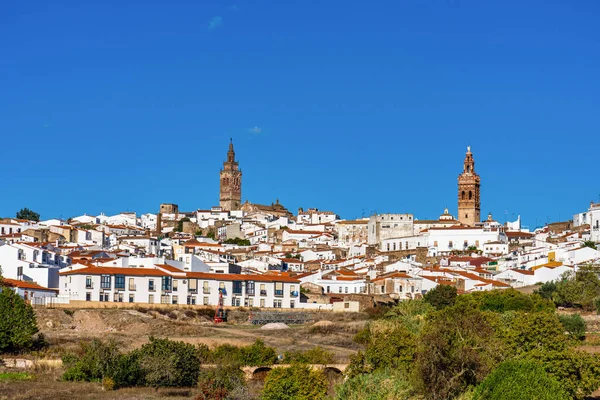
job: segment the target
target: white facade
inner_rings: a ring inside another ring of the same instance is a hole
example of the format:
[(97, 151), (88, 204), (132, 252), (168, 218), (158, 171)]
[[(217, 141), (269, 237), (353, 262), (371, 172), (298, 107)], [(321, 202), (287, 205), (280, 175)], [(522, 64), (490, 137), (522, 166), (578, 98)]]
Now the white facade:
[(316, 208), (312, 208), (305, 211), (300, 209), (297, 216), (297, 222), (304, 224), (315, 224), (330, 223), (335, 221), (339, 219), (339, 216), (332, 212), (328, 211), (320, 211)]
[(368, 244), (373, 245), (380, 246), (381, 242), (386, 239), (412, 236), (414, 233), (414, 218), (412, 214), (381, 214), (370, 216), (368, 224)]
[(591, 234), (590, 239), (596, 243), (600, 243), (600, 203), (595, 204), (591, 204), (589, 211), (590, 215), (591, 229)]
[(75, 265), (60, 272), (60, 294), (67, 296), (73, 301), (128, 302), (133, 303), (156, 304), (203, 305), (214, 306), (218, 304), (221, 292), (225, 306), (239, 306), (273, 308), (294, 308), (301, 307), (299, 294), (300, 282), (288, 276), (266, 275), (250, 275), (215, 273), (186, 272), (164, 266), (135, 268), (93, 267), (83, 265)]
[(441, 255), (448, 254), (454, 250), (466, 251), (469, 247), (473, 246), (479, 250), (483, 250), (485, 243), (492, 242), (498, 242), (507, 243), (507, 238), (503, 231), (499, 229), (493, 229), (478, 227), (455, 227), (451, 228), (431, 228), (428, 232), (429, 249), (430, 255)]
[(63, 256), (51, 249), (38, 246), (14, 243), (0, 246), (0, 266), (3, 276), (10, 279), (20, 280), (34, 282), (41, 286), (48, 288), (58, 288), (58, 272), (60, 268), (70, 265), (70, 258)]

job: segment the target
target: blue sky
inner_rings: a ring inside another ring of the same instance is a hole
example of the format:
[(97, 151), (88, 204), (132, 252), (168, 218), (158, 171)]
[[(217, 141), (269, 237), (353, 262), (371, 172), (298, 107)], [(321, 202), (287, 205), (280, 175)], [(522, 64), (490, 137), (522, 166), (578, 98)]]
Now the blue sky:
[(44, 218), (125, 211), (155, 212), (161, 202), (177, 202), (182, 210), (190, 210), (218, 204), (218, 172), (232, 136), (243, 172), (243, 199), (268, 204), (277, 198), (293, 212), (300, 206), (332, 210), (349, 219), (375, 212), (410, 212), (420, 219), (437, 217), (446, 206), (456, 215), (457, 181), (467, 144), (471, 144), (482, 181), (482, 218), (490, 211), (499, 221), (521, 214), (528, 226), (568, 218), (599, 199), (598, 158), (600, 123), (600, 3), (596, 1), (489, 1), (471, 0), (315, 1), (209, 1), (93, 2), (3, 2), (0, 14), (0, 117), (2, 177), (0, 215), (11, 216), (24, 205), (38, 211)]

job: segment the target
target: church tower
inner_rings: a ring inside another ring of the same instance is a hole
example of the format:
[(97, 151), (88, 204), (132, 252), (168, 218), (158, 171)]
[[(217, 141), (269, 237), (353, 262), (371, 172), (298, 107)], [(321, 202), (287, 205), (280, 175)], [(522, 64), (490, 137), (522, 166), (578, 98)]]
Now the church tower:
[(241, 194), (242, 172), (239, 168), (238, 162), (235, 159), (235, 154), (232, 141), (230, 139), (229, 149), (227, 156), (227, 161), (223, 162), (223, 167), (220, 172), (220, 205), (222, 209), (227, 211), (238, 210), (241, 205)]
[(475, 164), (470, 146), (469, 146), (465, 157), (463, 171), (458, 178), (458, 219), (461, 223), (469, 226), (473, 226), (477, 223), (481, 222), (480, 215), (480, 177), (475, 171)]

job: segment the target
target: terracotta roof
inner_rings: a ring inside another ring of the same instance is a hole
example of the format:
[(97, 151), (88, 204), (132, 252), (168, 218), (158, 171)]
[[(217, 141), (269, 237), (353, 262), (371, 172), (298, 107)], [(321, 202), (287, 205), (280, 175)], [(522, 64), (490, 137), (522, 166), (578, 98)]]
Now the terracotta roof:
[(517, 269), (511, 269), (511, 271), (512, 271), (523, 274), (524, 275), (534, 275), (534, 271), (529, 270)]
[(24, 281), (5, 278), (1, 279), (2, 285), (24, 289), (38, 290), (51, 291), (56, 292), (56, 290), (47, 288), (39, 285), (33, 282)]

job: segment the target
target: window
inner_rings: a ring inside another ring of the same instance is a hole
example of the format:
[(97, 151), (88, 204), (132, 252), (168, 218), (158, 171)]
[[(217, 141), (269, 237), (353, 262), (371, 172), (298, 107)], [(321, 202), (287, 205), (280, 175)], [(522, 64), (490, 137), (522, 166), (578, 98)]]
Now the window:
[(155, 291), (154, 280), (155, 279), (150, 279), (148, 283), (149, 283), (148, 288), (149, 291)]
[(275, 296), (283, 296), (283, 283), (281, 282), (275, 282)]
[(326, 291), (328, 293), (330, 293), (330, 286), (327, 286)]
[(345, 293), (348, 293), (348, 287), (345, 287)]
[(281, 308), (282, 306), (282, 300), (280, 299), (275, 299), (274, 302), (273, 307), (276, 308)]
[(86, 292), (86, 301), (91, 301), (91, 296), (92, 296), (91, 292)]
[(178, 282), (180, 282), (176, 279), (173, 279), (172, 281), (172, 285), (173, 291), (178, 291)]
[(295, 302), (296, 301), (292, 300), (290, 302), (290, 308), (295, 308)]
[(133, 303), (134, 301), (135, 296), (132, 292), (130, 295), (129, 293), (129, 303)]
[(234, 295), (237, 294), (241, 295), (242, 293), (242, 282), (240, 281), (233, 281), (233, 287), (232, 292)]
[(468, 242), (466, 239), (464, 242), (464, 246), (465, 248), (468, 247)]
[(266, 286), (265, 284), (260, 284), (260, 294), (261, 296), (265, 296), (267, 295)]
[(119, 292), (115, 292), (114, 295), (113, 301), (116, 302), (123, 302), (123, 293)]
[(210, 294), (210, 290), (209, 283), (208, 281), (204, 281), (203, 284), (203, 293), (206, 294)]
[(149, 294), (148, 303), (153, 304), (154, 302), (154, 296), (153, 294)]
[(92, 277), (90, 276), (86, 276), (86, 289), (93, 289), (92, 281)]
[(255, 282), (253, 281), (248, 281), (246, 284), (246, 294), (249, 296), (254, 296), (255, 294)]
[(260, 307), (263, 308), (265, 307), (265, 299), (260, 299)]
[(480, 243), (479, 240), (476, 240), (475, 242), (475, 246), (478, 247), (479, 247)]
[(342, 294), (342, 287), (341, 286), (338, 288), (340, 294), (341, 292)]
[(169, 304), (170, 302), (170, 296), (168, 294), (164, 294), (162, 295), (161, 296), (161, 304)]
[(104, 302), (108, 302), (109, 300), (109, 293), (105, 292), (101, 292), (103, 293), (100, 293), (99, 301)]
[(178, 297), (177, 295), (173, 295), (172, 298), (172, 304), (178, 304)]
[(225, 286), (225, 283), (223, 282), (219, 282), (219, 292), (223, 294), (224, 295), (228, 294), (227, 293)]
[(203, 299), (203, 304), (205, 305), (209, 305), (209, 298), (206, 296), (204, 296)]
[(232, 297), (232, 306), (234, 306), (239, 307), (241, 303), (240, 302), (240, 298), (238, 297)]
[(290, 295), (292, 296), (296, 296), (299, 294), (296, 292), (295, 285), (290, 285)]
[(391, 244), (387, 243), (387, 251), (390, 251), (390, 245)]
[(197, 279), (192, 279), (188, 280), (188, 292), (193, 293), (197, 293)]
[(172, 277), (168, 276), (164, 276), (163, 278), (162, 276), (162, 290), (165, 291), (171, 291), (172, 289)]
[(434, 247), (438, 247), (438, 242), (436, 241), (434, 241)]
[(469, 200), (473, 199), (472, 198), (472, 191), (469, 191)]
[(411, 286), (411, 292), (414, 292), (414, 286)]
[(196, 297), (194, 296), (188, 296), (187, 299), (187, 304), (190, 305), (195, 305), (196, 303)]
[(253, 301), (254, 299), (252, 298), (246, 298), (244, 304), (245, 307), (253, 307), (254, 303), (253, 305)]
[(461, 196), (463, 201), (464, 199), (465, 201), (466, 195), (465, 190), (464, 192), (463, 190)]
[(136, 289), (135, 283), (135, 279), (133, 278), (129, 278), (129, 282), (128, 287), (129, 291), (135, 291)]
[(109, 275), (102, 275), (101, 278), (101, 288), (104, 289), (110, 289), (111, 287), (111, 276)]
[(125, 288), (125, 276), (123, 275), (115, 275), (115, 289), (124, 290)]
[(451, 241), (449, 241), (449, 243), (448, 247), (451, 248), (453, 247), (453, 242)]

